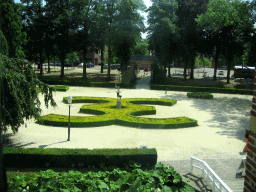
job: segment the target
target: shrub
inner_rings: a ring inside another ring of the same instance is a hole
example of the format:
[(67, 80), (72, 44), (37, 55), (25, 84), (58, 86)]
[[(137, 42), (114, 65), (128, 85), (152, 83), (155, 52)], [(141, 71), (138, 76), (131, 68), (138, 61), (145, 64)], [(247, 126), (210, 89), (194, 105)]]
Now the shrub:
[(191, 98), (195, 98), (208, 99), (213, 99), (213, 95), (211, 93), (207, 92), (189, 92), (191, 93), (187, 93), (187, 97)]

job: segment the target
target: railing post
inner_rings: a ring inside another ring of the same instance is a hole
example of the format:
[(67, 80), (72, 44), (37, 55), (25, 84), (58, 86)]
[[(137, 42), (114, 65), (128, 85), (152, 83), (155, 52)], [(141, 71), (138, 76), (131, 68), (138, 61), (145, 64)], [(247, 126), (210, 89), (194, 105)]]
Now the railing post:
[(215, 186), (216, 188), (215, 184), (215, 181), (216, 179), (214, 175), (213, 176), (213, 192), (215, 192)]
[(202, 177), (204, 180), (204, 171), (205, 167), (203, 163), (202, 170)]
[(193, 158), (191, 158), (191, 175), (193, 171)]

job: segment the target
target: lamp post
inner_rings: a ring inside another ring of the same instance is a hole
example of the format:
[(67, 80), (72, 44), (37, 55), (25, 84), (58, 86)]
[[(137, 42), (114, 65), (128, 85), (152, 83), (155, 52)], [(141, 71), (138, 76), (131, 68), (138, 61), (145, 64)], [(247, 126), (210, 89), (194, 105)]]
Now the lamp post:
[(68, 133), (68, 137), (67, 141), (70, 141), (70, 109), (72, 101), (73, 98), (70, 96), (66, 99), (68, 99), (69, 109), (69, 120)]

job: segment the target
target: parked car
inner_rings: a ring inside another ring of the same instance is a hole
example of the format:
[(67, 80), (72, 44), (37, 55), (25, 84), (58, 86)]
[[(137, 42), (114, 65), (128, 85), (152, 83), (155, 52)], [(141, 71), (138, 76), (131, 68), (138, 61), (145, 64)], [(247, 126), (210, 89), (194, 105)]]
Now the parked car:
[(224, 75), (224, 72), (223, 71), (219, 71), (218, 74), (219, 75)]
[(148, 68), (144, 68), (144, 72), (150, 71), (150, 69)]
[(111, 69), (116, 69), (121, 66), (119, 65), (121, 64), (111, 64)]
[(61, 66), (61, 62), (57, 61), (55, 61), (55, 66)]
[(108, 69), (108, 64), (104, 64), (103, 67), (103, 69)]
[(86, 67), (89, 68), (94, 67), (94, 64), (92, 62), (88, 62), (87, 64), (86, 62)]
[(78, 64), (78, 68), (83, 68), (83, 63), (79, 63), (81, 64)]

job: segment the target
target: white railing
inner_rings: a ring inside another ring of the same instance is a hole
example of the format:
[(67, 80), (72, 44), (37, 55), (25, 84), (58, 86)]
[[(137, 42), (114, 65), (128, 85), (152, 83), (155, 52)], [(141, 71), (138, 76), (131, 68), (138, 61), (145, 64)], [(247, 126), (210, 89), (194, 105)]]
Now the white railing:
[[(219, 177), (209, 166), (207, 163), (202, 160), (196, 158), (191, 156), (191, 172), (192, 174), (193, 170), (194, 167), (198, 169), (202, 170), (202, 177), (204, 180), (204, 175), (205, 173), (207, 177), (206, 179), (207, 183), (212, 190), (214, 192), (217, 190), (219, 192), (223, 192), (223, 190), (225, 191), (232, 192), (232, 191)], [(193, 164), (193, 162), (194, 160), (198, 162), (202, 163), (202, 167), (197, 166)], [(212, 183), (212, 185), (209, 184)], [(223, 171), (225, 171), (224, 169)]]

